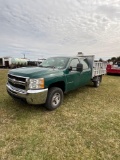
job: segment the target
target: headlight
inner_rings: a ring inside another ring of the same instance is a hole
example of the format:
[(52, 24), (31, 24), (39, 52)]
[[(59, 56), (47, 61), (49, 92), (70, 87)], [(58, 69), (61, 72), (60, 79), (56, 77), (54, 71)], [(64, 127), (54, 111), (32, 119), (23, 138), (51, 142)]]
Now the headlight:
[(29, 84), (29, 89), (39, 89), (44, 88), (44, 78), (40, 78), (38, 79), (30, 79)]

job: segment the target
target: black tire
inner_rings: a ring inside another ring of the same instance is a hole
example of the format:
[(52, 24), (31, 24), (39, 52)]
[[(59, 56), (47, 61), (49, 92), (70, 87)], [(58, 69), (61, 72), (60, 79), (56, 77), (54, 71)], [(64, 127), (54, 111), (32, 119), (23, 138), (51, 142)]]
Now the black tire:
[(63, 92), (61, 88), (55, 87), (53, 87), (49, 89), (47, 99), (45, 105), (45, 106), (47, 109), (52, 111), (53, 110), (59, 107), (61, 104), (63, 100)]
[(97, 77), (97, 80), (92, 83), (94, 83), (94, 87), (99, 87), (100, 85), (101, 79), (102, 81), (101, 77)]
[(102, 74), (100, 77), (100, 84), (102, 81)]
[(94, 87), (99, 87), (100, 85), (100, 81), (95, 81), (94, 83)]

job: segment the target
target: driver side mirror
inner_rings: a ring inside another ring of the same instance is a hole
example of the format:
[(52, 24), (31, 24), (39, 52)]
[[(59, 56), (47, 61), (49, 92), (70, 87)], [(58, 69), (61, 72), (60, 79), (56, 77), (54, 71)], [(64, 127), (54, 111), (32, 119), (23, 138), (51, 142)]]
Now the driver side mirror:
[(84, 71), (83, 70), (83, 64), (79, 63), (78, 62), (76, 70), (80, 72)]
[(72, 66), (71, 66), (67, 69), (70, 71), (72, 71)]

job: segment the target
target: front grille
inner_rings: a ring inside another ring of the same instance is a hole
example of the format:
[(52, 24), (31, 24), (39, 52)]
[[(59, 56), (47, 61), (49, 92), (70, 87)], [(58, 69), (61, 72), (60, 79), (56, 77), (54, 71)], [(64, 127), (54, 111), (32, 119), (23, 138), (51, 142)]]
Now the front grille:
[(8, 79), (9, 84), (14, 87), (25, 90), (25, 85), (15, 84), (9, 80)]
[(9, 74), (8, 75), (8, 82), (10, 85), (19, 89), (25, 90), (27, 85), (26, 78), (25, 77), (21, 77)]
[(13, 75), (8, 74), (8, 77), (11, 79), (16, 79), (14, 80), (19, 81), (26, 82), (26, 78), (22, 77), (18, 77)]

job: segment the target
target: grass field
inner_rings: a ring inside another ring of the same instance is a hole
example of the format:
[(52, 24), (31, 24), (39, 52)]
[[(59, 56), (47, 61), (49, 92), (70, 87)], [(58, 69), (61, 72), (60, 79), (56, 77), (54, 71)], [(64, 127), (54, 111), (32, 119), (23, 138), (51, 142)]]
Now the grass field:
[(95, 88), (90, 85), (79, 89), (75, 91), (71, 92), (64, 96), (64, 100), (63, 105), (56, 110), (52, 112), (48, 111), (42, 106), (34, 106), (26, 104), (25, 102), (13, 100), (6, 92), (6, 86), (7, 74), (8, 70), (2, 70), (1, 68), (0, 73), (0, 154), (1, 160), (118, 160), (120, 157), (120, 76), (104, 76), (102, 84), (99, 88)]

